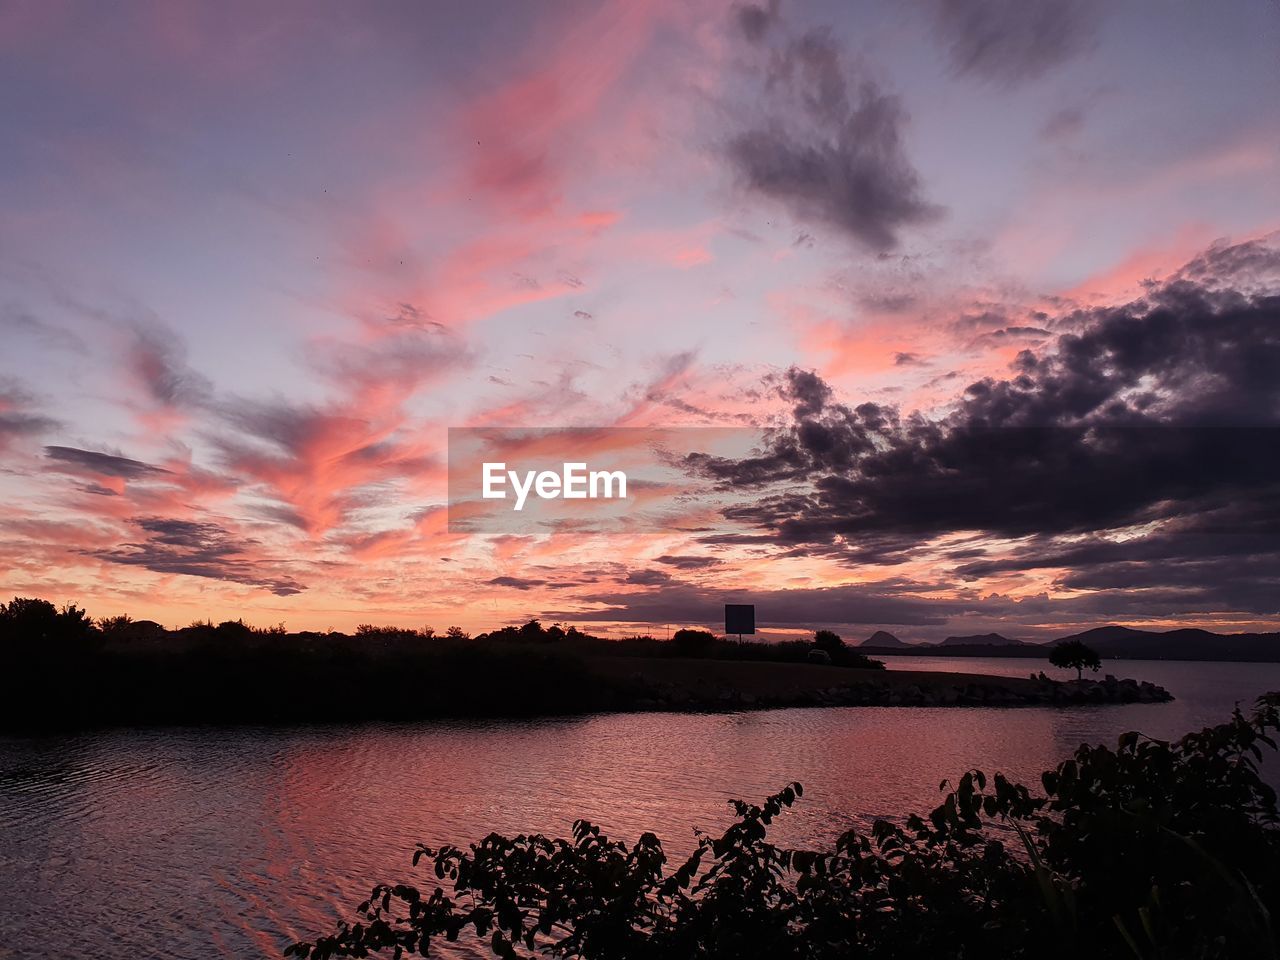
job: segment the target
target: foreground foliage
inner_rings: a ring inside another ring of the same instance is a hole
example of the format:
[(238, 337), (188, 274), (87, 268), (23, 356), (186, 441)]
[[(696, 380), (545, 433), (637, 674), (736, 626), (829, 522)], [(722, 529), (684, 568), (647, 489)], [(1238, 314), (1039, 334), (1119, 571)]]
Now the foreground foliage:
[(316, 959), (377, 953), (435, 955), (439, 941), (478, 936), (497, 957), (511, 958), (536, 953), (601, 960), (653, 958), (910, 958), (917, 957), (1264, 958), (1277, 956), (1272, 917), (1280, 903), (1280, 843), (1275, 792), (1260, 778), (1257, 765), (1280, 724), (1280, 693), (1260, 698), (1256, 712), (1168, 743), (1126, 733), (1114, 748), (1085, 746), (1042, 778), (1042, 792), (976, 771), (966, 773), (929, 817), (876, 822), (869, 836), (851, 830), (825, 851), (783, 850), (766, 839), (772, 821), (802, 796), (800, 784), (790, 785), (758, 806), (735, 800), (736, 821), (718, 838), (701, 834), (694, 854), (671, 870), (659, 839), (648, 832), (632, 845), (609, 839), (589, 822), (575, 822), (572, 839), (491, 835), (468, 849), (418, 847), (413, 862), (430, 864), (436, 881), (431, 886), (379, 885), (359, 908), (360, 922), (341, 924), (333, 935), (290, 946), (285, 954)]

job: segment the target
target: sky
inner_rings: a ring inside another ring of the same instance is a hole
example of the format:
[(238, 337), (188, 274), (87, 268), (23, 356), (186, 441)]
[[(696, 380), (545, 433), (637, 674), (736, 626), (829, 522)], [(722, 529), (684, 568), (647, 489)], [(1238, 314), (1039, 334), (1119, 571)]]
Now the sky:
[[(362, 622), (484, 629), (539, 617), (615, 635), (717, 623), (723, 602), (754, 602), (767, 637), (830, 626), (853, 638), (882, 628), (909, 640), (988, 632), (1041, 640), (1102, 623), (1239, 630), (1280, 629), (1280, 461), (1280, 191), (1280, 7), (1272, 0), (1201, 2), (703, 2), (70, 4), (6, 0), (0, 14), (0, 596), (37, 596), (178, 626), (203, 618), (347, 631)], [(448, 429), (739, 427), (763, 431), (755, 452), (690, 459), (689, 473), (731, 495), (717, 515), (639, 529), (461, 532), (448, 525)]]

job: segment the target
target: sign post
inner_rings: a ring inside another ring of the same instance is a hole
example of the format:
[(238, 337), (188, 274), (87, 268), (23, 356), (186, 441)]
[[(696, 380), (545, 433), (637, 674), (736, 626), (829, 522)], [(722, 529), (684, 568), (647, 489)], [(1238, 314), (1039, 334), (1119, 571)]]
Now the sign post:
[(743, 634), (755, 634), (755, 609), (753, 604), (725, 604), (725, 634), (737, 634), (741, 641)]

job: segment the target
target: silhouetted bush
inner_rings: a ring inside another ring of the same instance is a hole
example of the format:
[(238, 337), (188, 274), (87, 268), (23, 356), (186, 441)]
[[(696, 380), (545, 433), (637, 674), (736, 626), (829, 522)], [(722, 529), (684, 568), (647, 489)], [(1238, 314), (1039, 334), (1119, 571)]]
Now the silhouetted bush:
[(632, 845), (610, 839), (589, 822), (576, 821), (571, 839), (492, 834), (469, 848), (419, 846), (412, 859), (432, 866), (427, 886), (379, 885), (359, 908), (360, 922), (340, 924), (333, 935), (295, 944), (285, 953), (320, 960), (381, 950), (429, 955), (437, 941), (475, 937), (497, 957), (512, 958), (536, 952), (594, 960), (823, 960), (903, 958), (1253, 958), (1276, 957), (1277, 943), (1270, 919), (1280, 908), (1280, 838), (1275, 793), (1258, 775), (1257, 763), (1280, 723), (1280, 693), (1259, 699), (1257, 713), (1168, 743), (1126, 733), (1115, 748), (1085, 746), (1042, 778), (1043, 792), (977, 771), (966, 773), (929, 817), (876, 822), (868, 835), (849, 830), (828, 850), (784, 850), (767, 841), (768, 827), (803, 791), (794, 783), (757, 806), (733, 800), (737, 821), (718, 837), (700, 834), (694, 854), (671, 870), (658, 837), (646, 832)]
[(244, 642), (255, 635), (255, 631), (241, 619), (233, 621), (222, 621), (215, 629), (215, 634), (218, 638), (233, 642)]
[(709, 652), (719, 642), (717, 637), (708, 631), (695, 629), (679, 629), (672, 635), (671, 642), (674, 648), (680, 655), (691, 656), (702, 656)]
[(845, 647), (845, 643), (839, 635), (832, 631), (823, 629), (816, 632), (814, 636), (814, 646), (818, 649), (823, 650), (833, 656)]
[(835, 665), (854, 668), (884, 670), (885, 666), (884, 662), (869, 657), (848, 646), (841, 648), (832, 654), (832, 661)]

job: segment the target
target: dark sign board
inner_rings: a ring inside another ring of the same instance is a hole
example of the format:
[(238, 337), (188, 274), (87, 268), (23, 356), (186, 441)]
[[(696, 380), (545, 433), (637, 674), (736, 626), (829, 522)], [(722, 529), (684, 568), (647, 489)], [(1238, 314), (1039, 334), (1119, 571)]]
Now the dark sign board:
[(755, 634), (755, 616), (753, 604), (725, 604), (725, 634)]

